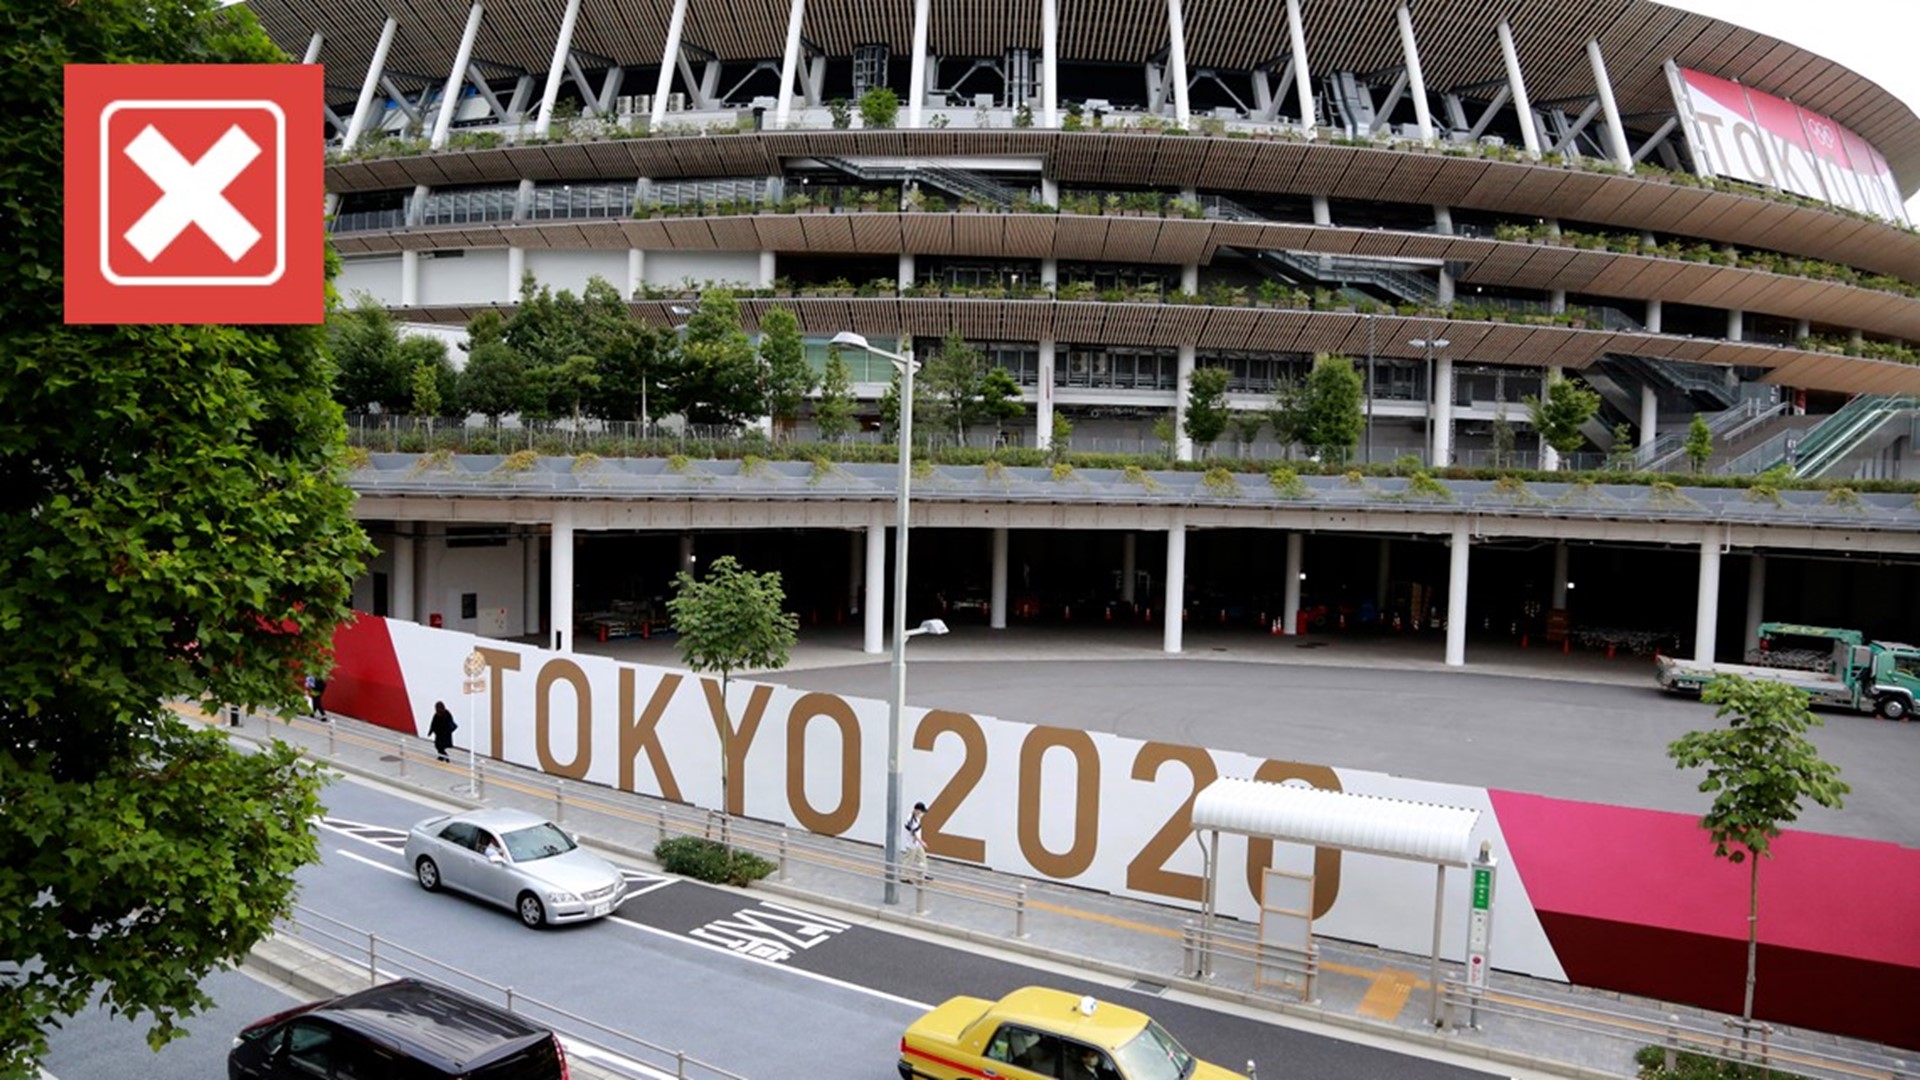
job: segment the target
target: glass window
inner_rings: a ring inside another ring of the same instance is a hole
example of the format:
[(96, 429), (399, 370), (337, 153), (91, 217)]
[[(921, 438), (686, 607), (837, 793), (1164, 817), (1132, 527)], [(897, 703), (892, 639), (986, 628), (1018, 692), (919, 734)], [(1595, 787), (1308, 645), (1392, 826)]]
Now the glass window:
[(320, 1077), (332, 1076), (340, 1047), (335, 1038), (335, 1032), (330, 1025), (314, 1020), (297, 1020), (290, 1026), (286, 1051), (288, 1064), (297, 1072)]
[(1184, 1080), (1193, 1069), (1196, 1060), (1175, 1039), (1155, 1022), (1150, 1020), (1142, 1032), (1117, 1050), (1114, 1057), (1129, 1080)]
[(515, 862), (522, 862), (559, 855), (574, 850), (575, 846), (572, 840), (564, 831), (548, 822), (504, 834), (505, 845), (510, 858)]
[(985, 1052), (988, 1058), (1044, 1076), (1059, 1077), (1062, 1045), (1057, 1037), (1016, 1024), (1004, 1024), (989, 1041)]
[(476, 849), (476, 830), (474, 826), (463, 822), (453, 822), (444, 827), (439, 834), (440, 839), (459, 848)]

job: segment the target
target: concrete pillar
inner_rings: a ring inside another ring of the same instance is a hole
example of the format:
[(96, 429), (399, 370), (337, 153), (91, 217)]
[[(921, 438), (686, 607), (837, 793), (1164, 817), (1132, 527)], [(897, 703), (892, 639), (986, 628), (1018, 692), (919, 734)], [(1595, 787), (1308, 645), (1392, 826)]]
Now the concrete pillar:
[[(1058, 291), (1058, 260), (1050, 257), (1041, 259), (1040, 274), (1040, 283), (1050, 291)], [(1053, 202), (1048, 204), (1057, 206), (1058, 198), (1057, 184), (1053, 194)]]
[(679, 572), (693, 574), (695, 570), (696, 559), (694, 538), (692, 534), (681, 534), (678, 539), (677, 567)]
[(1384, 537), (1379, 540), (1379, 545), (1375, 591), (1375, 607), (1377, 613), (1384, 615), (1389, 600), (1391, 575), (1392, 540)]
[[(1434, 204), (1433, 209), (1436, 234), (1449, 236), (1454, 234), (1454, 226), (1450, 207), (1444, 204)], [(1445, 272), (1443, 263), (1443, 274)]]
[(1296, 635), (1300, 605), (1304, 535), (1297, 531), (1286, 534), (1285, 579), (1283, 588), (1282, 633), (1288, 636)]
[(518, 246), (509, 246), (507, 250), (507, 262), (505, 302), (510, 303), (517, 301), (520, 295), (522, 281), (526, 272), (525, 262), (526, 250)]
[[(1059, 183), (1057, 179), (1042, 176), (1040, 184), (1042, 204), (1057, 209), (1060, 205)], [(1055, 264), (1056, 268), (1053, 280), (1057, 281), (1057, 261), (1052, 258), (1042, 258), (1042, 274), (1044, 279), (1048, 276), (1047, 267), (1050, 263)]]
[[(392, 563), (392, 575), (389, 588), (391, 616), (403, 622), (416, 620), (415, 589), (415, 542), (411, 533), (397, 532), (392, 539), (391, 555)], [(412, 522), (395, 522), (395, 528), (399, 530), (412, 529)]]
[(563, 504), (555, 507), (552, 520), (551, 585), (549, 626), (554, 649), (563, 652), (573, 652), (574, 548), (573, 508)]
[(538, 635), (541, 630), (541, 561), (542, 539), (538, 529), (529, 529), (523, 538), (523, 610), (522, 633), (529, 636)]
[(1697, 598), (1694, 659), (1699, 662), (1712, 662), (1715, 657), (1721, 552), (1721, 541), (1716, 527), (1709, 526), (1704, 529), (1700, 547), (1700, 559)]
[(1467, 521), (1463, 518), (1455, 518), (1449, 542), (1450, 555), (1445, 658), (1446, 666), (1463, 666), (1468, 614), (1469, 565), (1470, 545)]
[(1036, 394), (1036, 446), (1043, 450), (1052, 448), (1054, 403), (1054, 375), (1056, 360), (1056, 342), (1052, 339), (1043, 339), (1038, 342), (1038, 364)]
[(1726, 340), (1730, 342), (1741, 342), (1744, 338), (1744, 312), (1739, 309), (1728, 309), (1727, 317)]
[(992, 529), (992, 557), (990, 585), (990, 629), (1005, 629), (1007, 625), (1008, 562), (1009, 532), (1004, 526)]
[(1556, 610), (1563, 610), (1567, 608), (1568, 594), (1569, 562), (1569, 545), (1564, 541), (1560, 541), (1555, 544), (1553, 556), (1553, 577), (1551, 593), (1551, 609)]
[(1176, 402), (1174, 418), (1175, 430), (1175, 455), (1177, 460), (1188, 461), (1193, 460), (1194, 450), (1192, 441), (1185, 431), (1185, 421), (1191, 380), (1196, 360), (1196, 348), (1191, 344), (1182, 344), (1177, 347), (1177, 373)]
[(543, 90), (540, 108), (535, 122), (534, 133), (537, 137), (544, 138), (549, 134), (553, 112), (557, 104), (558, 91), (565, 77), (567, 61), (580, 7), (580, 0), (569, 0), (563, 16)]
[(627, 274), (625, 295), (629, 300), (638, 295), (645, 280), (645, 252), (640, 249), (629, 249), (627, 253)]
[(474, 45), (483, 15), (483, 4), (476, 2), (471, 5), (469, 14), (441, 100), (430, 139), (430, 148), (442, 149), (448, 140), (451, 124), (458, 110)]
[(1186, 544), (1186, 529), (1183, 513), (1176, 511), (1172, 525), (1168, 529), (1167, 561), (1164, 577), (1163, 621), (1163, 650), (1171, 655), (1182, 652), (1182, 641)]
[(417, 306), (419, 291), (419, 251), (412, 249), (402, 249), (401, 259), (400, 305), (404, 307)]
[(438, 569), (445, 531), (444, 525), (437, 523), (420, 523), (417, 527), (413, 548), (414, 584), (413, 595), (414, 621), (427, 623), (431, 614), (440, 611)]
[(1541, 155), (1541, 144), (1535, 125), (1535, 121), (1508, 20), (1502, 19), (1497, 28), (1498, 37), (1513, 102), (1519, 121), (1526, 153), (1537, 160)]
[(1175, 109), (1174, 123), (1183, 129), (1189, 126), (1191, 116), (1183, 13), (1181, 0), (1166, 0), (1169, 38), (1169, 76), (1172, 86)]
[(916, 263), (914, 254), (909, 252), (903, 252), (898, 256), (897, 285), (903, 294), (916, 284)]
[(1137, 534), (1130, 531), (1122, 534), (1121, 598), (1125, 603), (1132, 604), (1136, 601), (1137, 556)]
[(389, 15), (384, 23), (359, 94), (354, 112), (343, 136), (343, 148), (348, 149), (355, 147), (372, 116), (373, 99), (384, 72), (387, 59), (397, 28), (397, 19)]
[(1452, 271), (1444, 263), (1438, 270), (1436, 301), (1442, 305), (1450, 305), (1454, 302), (1456, 295), (1456, 282)]
[(885, 551), (886, 525), (877, 522), (867, 526), (865, 534), (865, 586), (863, 652), (870, 654), (879, 654), (885, 651), (884, 624), (887, 590), (885, 571), (886, 556)]
[(1591, 38), (1587, 44), (1587, 53), (1606, 124), (1607, 143), (1615, 166), (1630, 174), (1634, 172), (1634, 166), (1620, 112), (1598, 41)]
[(1198, 272), (1199, 268), (1197, 264), (1182, 264), (1181, 269), (1180, 287), (1183, 292), (1198, 295)]
[(1443, 356), (1435, 359), (1433, 395), (1433, 444), (1430, 449), (1431, 463), (1436, 469), (1451, 464), (1454, 384), (1452, 359)]
[(758, 286), (763, 289), (772, 287), (776, 277), (776, 252), (769, 250), (759, 252)]
[(1418, 135), (1423, 142), (1433, 142), (1434, 133), (1421, 61), (1408, 7), (1403, 3), (1396, 12), (1406, 71), (1408, 75), (1408, 91), (1411, 96), (1415, 112)]
[(1804, 318), (1796, 320), (1795, 327), (1795, 337), (1796, 341), (1803, 340), (1811, 336), (1811, 324), (1810, 319)]
[(1321, 194), (1315, 194), (1310, 197), (1313, 223), (1318, 226), (1328, 226), (1332, 224), (1328, 196)]
[(790, 0), (790, 9), (780, 75), (780, 85), (773, 127), (777, 130), (785, 130), (789, 125), (792, 99), (800, 49), (805, 6), (805, 0)]
[(664, 123), (673, 77), (681, 49), (681, 43), (689, 0), (675, 0), (671, 13), (650, 115), (650, 127), (656, 130)]
[(1290, 56), (1293, 62), (1302, 125), (1311, 139), (1317, 127), (1317, 118), (1311, 72), (1299, 0), (1285, 0), (1290, 44)]
[(1663, 303), (1661, 299), (1656, 298), (1646, 301), (1645, 324), (1647, 332), (1655, 334), (1663, 333)]
[(1549, 309), (1551, 313), (1558, 314), (1566, 313), (1567, 307), (1567, 294), (1565, 289), (1551, 289), (1549, 293)]
[(1042, 33), (1042, 111), (1043, 125), (1049, 129), (1057, 129), (1060, 125), (1058, 96), (1058, 0), (1041, 0)]
[(923, 125), (923, 114), (926, 95), (930, 0), (915, 0), (913, 16), (908, 108), (906, 115), (906, 126), (910, 129), (920, 129)]
[(1749, 558), (1749, 571), (1747, 587), (1747, 604), (1745, 630), (1742, 646), (1742, 651), (1756, 646), (1764, 613), (1767, 561), (1765, 555), (1755, 552)]
[(1638, 444), (1639, 448), (1646, 448), (1654, 442), (1657, 436), (1658, 396), (1654, 387), (1649, 384), (1643, 384), (1640, 389), (1639, 433)]

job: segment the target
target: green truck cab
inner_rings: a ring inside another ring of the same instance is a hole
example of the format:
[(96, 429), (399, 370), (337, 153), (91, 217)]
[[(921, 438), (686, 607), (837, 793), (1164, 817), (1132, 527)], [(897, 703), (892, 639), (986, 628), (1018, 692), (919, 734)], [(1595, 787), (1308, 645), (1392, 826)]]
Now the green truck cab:
[[(1867, 641), (1859, 631), (1786, 623), (1766, 623), (1759, 630), (1757, 651), (1749, 655), (1761, 662), (1750, 664), (1725, 664), (1662, 656), (1657, 665), (1657, 679), (1662, 687), (1677, 692), (1698, 692), (1718, 677), (1739, 676), (1750, 680), (1787, 683), (1806, 692), (1811, 703), (1877, 714), (1889, 720), (1909, 720), (1920, 696), (1920, 648), (1902, 643)], [(1824, 660), (1819, 644), (1825, 643)]]

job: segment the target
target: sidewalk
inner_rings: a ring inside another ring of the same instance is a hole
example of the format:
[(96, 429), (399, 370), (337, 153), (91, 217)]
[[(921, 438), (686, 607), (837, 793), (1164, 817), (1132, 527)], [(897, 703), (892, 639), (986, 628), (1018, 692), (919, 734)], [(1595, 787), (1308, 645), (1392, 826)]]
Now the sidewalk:
[[(1319, 938), (1318, 972), (1311, 1001), (1245, 960), (1217, 953), (1209, 977), (1198, 977), (1192, 912), (935, 861), (925, 889), (903, 886), (898, 906), (881, 903), (880, 854), (875, 847), (737, 820), (735, 841), (781, 863), (783, 869), (751, 887), (906, 932), (934, 934), (1021, 957), (1090, 969), (1132, 981), (1147, 992), (1177, 991), (1238, 1003), (1366, 1040), (1389, 1040), (1500, 1063), (1513, 1069), (1578, 1077), (1633, 1077), (1635, 1049), (1660, 1042), (1669, 1023), (1720, 1032), (1723, 1018), (1702, 1010), (1496, 972), (1477, 1028), (1467, 1028), (1463, 1013), (1449, 1030), (1435, 1031), (1428, 959)], [(702, 830), (706, 817), (692, 808), (486, 761), (480, 802), (535, 811), (562, 822), (592, 844), (651, 866), (653, 844), (670, 833)], [(337, 769), (449, 804), (469, 805), (466, 763), (438, 764), (426, 742), (345, 718), (329, 723), (248, 716), (240, 728), (220, 728), (242, 739), (281, 738)], [(1876, 1046), (1809, 1032), (1776, 1033), (1861, 1061), (1861, 1076), (1905, 1076), (1901, 1055)], [(1443, 979), (1459, 976), (1458, 965), (1442, 964)], [(1252, 930), (1231, 923), (1237, 936), (1249, 938)]]

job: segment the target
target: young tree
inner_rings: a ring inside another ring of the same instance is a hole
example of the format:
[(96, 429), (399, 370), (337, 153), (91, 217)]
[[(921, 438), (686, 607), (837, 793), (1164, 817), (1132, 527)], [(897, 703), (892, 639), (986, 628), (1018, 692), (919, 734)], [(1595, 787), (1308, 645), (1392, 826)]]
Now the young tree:
[(1284, 457), (1290, 460), (1304, 421), (1304, 391), (1300, 380), (1287, 375), (1276, 382), (1267, 413), (1267, 419), (1280, 446)]
[(328, 345), (338, 371), (333, 396), (349, 412), (368, 412), (377, 408), (388, 413), (404, 413), (410, 404), (412, 367), (403, 355), (397, 326), (387, 308), (363, 293), (351, 309), (336, 309), (329, 313), (327, 324)]
[(760, 360), (767, 381), (769, 412), (777, 427), (790, 425), (798, 415), (806, 396), (815, 386), (815, 374), (808, 362), (796, 316), (788, 309), (776, 306), (769, 310), (761, 322)]
[(1362, 435), (1364, 423), (1362, 408), (1362, 379), (1350, 358), (1338, 355), (1325, 355), (1317, 357), (1304, 387), (1300, 436), (1302, 442), (1327, 460), (1345, 461)]
[(690, 424), (735, 425), (765, 413), (765, 386), (758, 354), (742, 327), (738, 302), (730, 290), (705, 291), (677, 343), (660, 396), (667, 401), (654, 414), (682, 413)]
[(1163, 414), (1155, 419), (1150, 428), (1153, 438), (1161, 444), (1163, 454), (1171, 459), (1176, 449), (1176, 427), (1172, 416)]
[(1749, 863), (1749, 893), (1747, 965), (1742, 1017), (1752, 1020), (1757, 971), (1758, 877), (1760, 858), (1771, 858), (1771, 842), (1780, 835), (1782, 826), (1794, 822), (1807, 799), (1824, 807), (1838, 809), (1851, 787), (1839, 779), (1839, 768), (1823, 759), (1805, 733), (1822, 722), (1809, 711), (1805, 692), (1783, 683), (1750, 681), (1733, 675), (1716, 678), (1702, 693), (1702, 700), (1718, 706), (1716, 716), (1728, 720), (1725, 728), (1691, 732), (1669, 745), (1667, 752), (1679, 769), (1706, 768), (1699, 790), (1714, 795), (1713, 803), (1700, 822), (1715, 843), (1715, 854), (1735, 864)]
[(415, 417), (427, 417), (429, 436), (432, 431), (432, 421), (439, 413), (441, 402), (439, 383), (434, 369), (430, 364), (422, 362), (414, 368), (412, 382), (413, 403), (412, 412)]
[(1713, 454), (1713, 434), (1702, 414), (1696, 413), (1692, 418), (1683, 448), (1692, 470), (1696, 474), (1704, 470), (1706, 464)]
[(821, 387), (821, 392), (815, 408), (816, 425), (822, 440), (837, 441), (850, 435), (858, 428), (854, 416), (854, 400), (849, 370), (839, 348), (830, 348)]
[(1569, 454), (1579, 449), (1586, 441), (1581, 429), (1597, 412), (1600, 402), (1599, 395), (1582, 384), (1565, 378), (1551, 378), (1547, 385), (1544, 399), (1529, 395), (1523, 399), (1534, 427), (1543, 442), (1563, 454)]
[(1263, 412), (1242, 410), (1233, 412), (1230, 417), (1230, 427), (1234, 435), (1238, 453), (1244, 456), (1250, 453), (1250, 449), (1267, 423), (1267, 415)]
[(718, 672), (721, 676), (717, 724), (721, 741), (722, 843), (727, 843), (726, 816), (744, 813), (744, 795), (729, 791), (729, 775), (734, 755), (734, 729), (727, 701), (731, 674), (744, 670), (772, 671), (785, 667), (797, 635), (798, 616), (783, 610), (785, 597), (779, 573), (745, 570), (732, 556), (722, 556), (711, 563), (703, 580), (683, 571), (675, 578), (675, 594), (667, 601), (683, 662), (694, 672)]
[(1052, 413), (1049, 455), (1056, 462), (1061, 460), (1069, 449), (1074, 425), (1057, 406)]
[(1496, 404), (1495, 416), (1491, 428), (1491, 436), (1493, 463), (1496, 468), (1506, 468), (1512, 464), (1517, 444), (1516, 434), (1513, 426), (1507, 415), (1505, 401)]
[(180, 1022), (212, 1005), (201, 981), (237, 963), (292, 910), (296, 871), (318, 857), (311, 821), (319, 811), (317, 774), (282, 742), (248, 754), (164, 705), (181, 700), (292, 710), (300, 707), (299, 676), (325, 673), (334, 628), (349, 614), (350, 587), (371, 552), (342, 478), (346, 438), (326, 329), (318, 326), (66, 326), (62, 320), (62, 74), (65, 64), (285, 62), (248, 9), (205, 0), (105, 1), (84, 8), (36, 3), (10, 8), (6, 67), (19, 86), (42, 88), (17, 102), (1, 140), (0, 212), (8, 226), (0, 254), (0, 566), (0, 625), (7, 633), (0, 659), (0, 956), (8, 960), (0, 1019), (0, 1076), (37, 1075), (49, 1028), (101, 998), (109, 1010), (147, 1023), (155, 1047), (182, 1034)]
[(966, 429), (976, 413), (984, 370), (984, 355), (956, 334), (949, 334), (916, 376), (916, 395), (924, 390), (924, 397), (916, 397), (916, 424), (924, 423), (927, 431), (951, 432), (959, 445), (965, 445)]
[(1199, 449), (1203, 458), (1225, 430), (1230, 416), (1225, 397), (1230, 374), (1224, 367), (1196, 368), (1190, 378), (1187, 408), (1184, 424), (1185, 433)]
[(519, 411), (527, 394), (525, 365), (515, 350), (503, 340), (491, 340), (474, 347), (460, 380), (460, 397), (471, 410), (486, 416), (491, 424), (497, 425), (501, 417)]
[(1608, 453), (1608, 467), (1618, 471), (1632, 471), (1636, 449), (1633, 439), (1631, 426), (1625, 421), (1619, 421), (1612, 430), (1613, 444)]
[[(403, 337), (400, 343), (400, 355), (409, 372), (409, 393), (408, 409), (411, 415), (433, 417), (457, 415), (457, 373), (451, 363), (446, 342), (439, 337), (415, 334)], [(423, 379), (433, 387), (430, 395), (422, 397)]]
[(1005, 421), (1025, 415), (1026, 405), (1021, 399), (1021, 390), (1011, 374), (1003, 368), (996, 366), (987, 369), (981, 381), (977, 408), (980, 419), (994, 423), (996, 442), (1003, 435)]
[(578, 431), (581, 423), (584, 403), (600, 383), (596, 357), (585, 354), (577, 354), (569, 357), (558, 366), (549, 370), (546, 375), (548, 390), (551, 397), (564, 403), (572, 418), (574, 430)]

